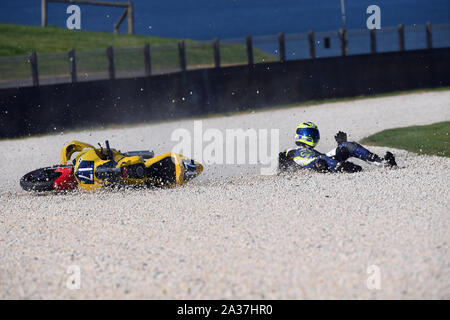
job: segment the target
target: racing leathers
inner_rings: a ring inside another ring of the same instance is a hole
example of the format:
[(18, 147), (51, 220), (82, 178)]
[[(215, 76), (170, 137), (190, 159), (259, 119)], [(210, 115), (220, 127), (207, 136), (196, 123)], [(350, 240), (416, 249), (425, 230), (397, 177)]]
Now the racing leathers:
[(353, 157), (378, 164), (386, 163), (388, 165), (392, 166), (396, 165), (395, 160), (390, 152), (387, 153), (384, 159), (371, 152), (356, 142), (338, 141), (338, 147), (325, 154), (319, 152), (311, 147), (303, 144), (295, 149), (289, 149), (279, 154), (279, 170), (285, 170), (291, 167), (298, 168), (312, 169), (319, 172), (358, 172), (362, 170), (362, 167), (346, 160)]

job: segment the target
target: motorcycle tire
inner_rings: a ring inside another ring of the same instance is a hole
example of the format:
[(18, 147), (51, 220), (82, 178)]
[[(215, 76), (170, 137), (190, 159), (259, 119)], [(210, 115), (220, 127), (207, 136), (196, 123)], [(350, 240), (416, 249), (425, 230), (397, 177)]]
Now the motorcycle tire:
[(56, 169), (65, 167), (67, 166), (63, 166), (57, 165), (58, 166), (47, 167), (38, 169), (30, 172), (24, 175), (20, 180), (20, 184), (23, 189), (27, 191), (38, 191), (36, 192), (53, 191), (54, 189), (54, 184), (57, 178), (58, 178), (63, 174), (60, 172), (55, 172)]

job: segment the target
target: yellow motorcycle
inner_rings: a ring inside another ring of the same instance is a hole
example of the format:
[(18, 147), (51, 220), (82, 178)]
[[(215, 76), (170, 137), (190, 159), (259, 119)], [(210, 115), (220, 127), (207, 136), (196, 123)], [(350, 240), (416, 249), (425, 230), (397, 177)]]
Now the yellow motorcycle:
[(105, 149), (100, 145), (96, 148), (90, 144), (74, 140), (64, 147), (61, 152), (59, 165), (38, 169), (28, 173), (21, 178), (20, 184), (23, 189), (29, 191), (39, 191), (68, 190), (77, 188), (85, 190), (94, 190), (110, 186), (174, 187), (182, 185), (199, 175), (203, 170), (203, 166), (199, 163), (176, 153), (170, 152), (155, 156), (153, 152), (147, 150), (141, 151), (131, 151), (123, 153), (110, 147), (109, 142), (105, 140)]

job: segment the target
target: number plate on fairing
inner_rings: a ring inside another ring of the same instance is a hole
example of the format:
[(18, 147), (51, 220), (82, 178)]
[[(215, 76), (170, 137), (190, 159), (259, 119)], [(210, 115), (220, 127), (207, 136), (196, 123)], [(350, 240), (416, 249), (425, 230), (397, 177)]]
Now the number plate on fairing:
[(94, 184), (94, 161), (81, 161), (75, 173), (76, 178), (83, 184)]

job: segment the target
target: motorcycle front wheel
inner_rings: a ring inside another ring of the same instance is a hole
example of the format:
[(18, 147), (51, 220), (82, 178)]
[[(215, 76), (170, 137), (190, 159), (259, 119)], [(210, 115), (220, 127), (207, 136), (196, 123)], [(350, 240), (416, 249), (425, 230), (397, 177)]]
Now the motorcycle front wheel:
[(41, 192), (46, 191), (61, 190), (72, 189), (76, 186), (75, 181), (72, 174), (73, 170), (72, 166), (68, 166), (56, 165), (56, 166), (41, 168), (30, 172), (24, 175), (20, 180), (20, 185), (24, 190), (29, 191), (34, 191)]

